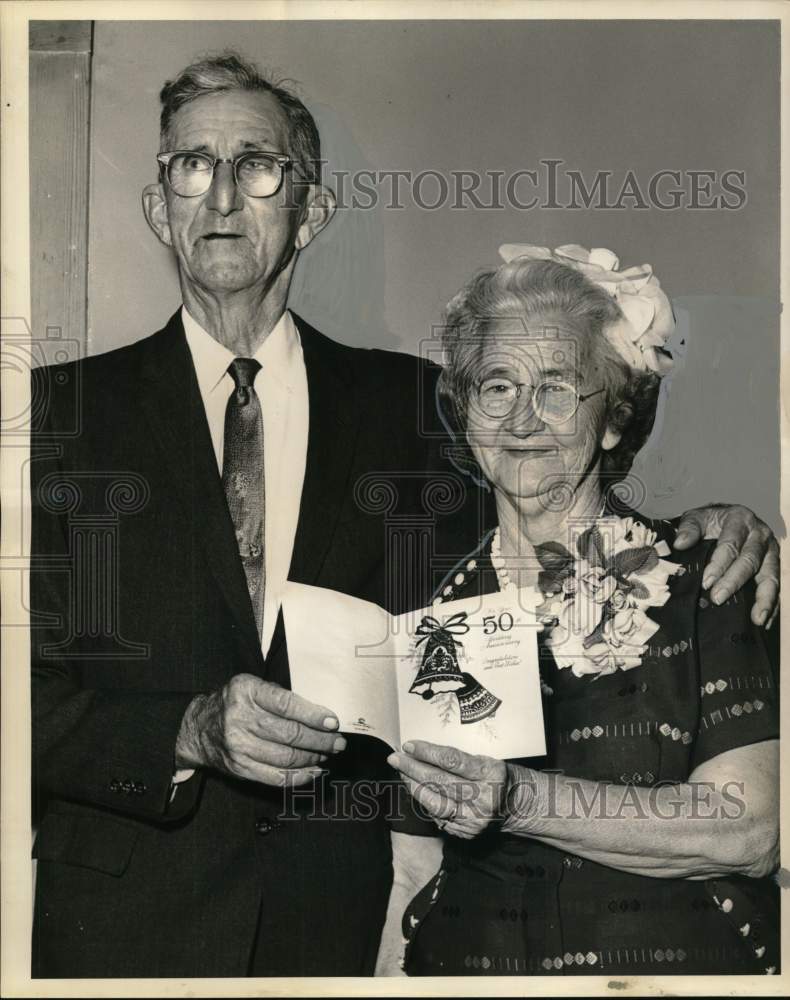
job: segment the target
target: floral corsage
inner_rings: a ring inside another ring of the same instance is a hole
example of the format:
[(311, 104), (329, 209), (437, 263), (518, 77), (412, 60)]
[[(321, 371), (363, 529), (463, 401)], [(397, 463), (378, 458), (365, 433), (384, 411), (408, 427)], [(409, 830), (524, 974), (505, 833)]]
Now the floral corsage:
[(671, 575), (684, 573), (683, 567), (665, 560), (671, 551), (665, 541), (656, 542), (656, 533), (632, 518), (603, 517), (585, 529), (579, 528), (571, 539), (571, 552), (559, 543), (551, 542), (535, 547), (542, 569), (539, 578), (539, 587), (549, 603), (549, 613), (556, 621), (547, 640), (559, 668), (571, 668), (575, 676), (612, 674), (618, 670), (630, 670), (640, 665), (648, 642), (660, 626), (646, 614), (646, 609), (664, 605), (670, 596), (668, 580)]

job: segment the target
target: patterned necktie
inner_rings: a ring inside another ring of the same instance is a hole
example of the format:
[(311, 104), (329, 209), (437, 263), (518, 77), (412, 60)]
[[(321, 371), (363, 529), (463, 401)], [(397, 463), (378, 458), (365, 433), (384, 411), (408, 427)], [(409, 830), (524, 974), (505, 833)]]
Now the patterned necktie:
[(237, 358), (228, 366), (228, 372), (234, 380), (235, 388), (227, 403), (224, 428), (224, 447), (222, 481), (236, 536), (259, 636), (262, 632), (265, 574), (264, 551), (264, 447), (262, 413), (259, 399), (254, 388), (255, 377), (261, 366), (258, 361), (248, 358)]

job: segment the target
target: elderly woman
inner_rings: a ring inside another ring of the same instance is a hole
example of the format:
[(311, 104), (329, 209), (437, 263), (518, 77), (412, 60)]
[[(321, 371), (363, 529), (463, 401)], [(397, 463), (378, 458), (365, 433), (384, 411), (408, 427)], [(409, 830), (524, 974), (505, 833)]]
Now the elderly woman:
[[(448, 306), (445, 389), (478, 467), (494, 492), (499, 524), (442, 587), (441, 601), (522, 588), (542, 590), (539, 656), (548, 752), (544, 758), (506, 763), (416, 741), (391, 757), (419, 804), (444, 832), (440, 838), (408, 837), (396, 860), (396, 885), (420, 890), (404, 914), (405, 970), (409, 975), (772, 973), (778, 966), (778, 892), (771, 875), (778, 863), (778, 704), (775, 673), (762, 632), (750, 622), (748, 588), (717, 607), (701, 585), (711, 542), (672, 553), (673, 523), (650, 520), (627, 508), (611, 485), (624, 478), (653, 424), (662, 378), (673, 366), (665, 346), (672, 328), (670, 304), (648, 266), (622, 272), (610, 251), (505, 247), (506, 263), (475, 278)], [(393, 973), (395, 945), (384, 943), (379, 971)]]

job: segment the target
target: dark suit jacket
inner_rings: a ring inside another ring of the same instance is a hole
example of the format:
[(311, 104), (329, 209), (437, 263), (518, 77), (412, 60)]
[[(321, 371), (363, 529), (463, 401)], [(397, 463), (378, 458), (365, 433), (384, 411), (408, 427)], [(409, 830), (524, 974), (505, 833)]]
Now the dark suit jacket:
[[(379, 803), (392, 800), (370, 782), (393, 781), (382, 743), (354, 736), (315, 791), (291, 793), (202, 771), (171, 796), (174, 745), (183, 714), (194, 694), (219, 688), (233, 675), (245, 671), (289, 686), (287, 653), (281, 619), (264, 663), (191, 359), (178, 312), (162, 331), (121, 350), (34, 373), (32, 489), (33, 529), (31, 592), (33, 663), (32, 713), (38, 869), (34, 935), (34, 976), (238, 976), (253, 971), (270, 975), (370, 975), (391, 884), (389, 828)], [(290, 577), (378, 602), (396, 612), (427, 603), (436, 579), (478, 535), (475, 504), (461, 495), (468, 484), (441, 459), (434, 412), (435, 370), (407, 355), (341, 347), (297, 318), (308, 375), (310, 423), (306, 472)], [(355, 815), (353, 794), (368, 802)]]

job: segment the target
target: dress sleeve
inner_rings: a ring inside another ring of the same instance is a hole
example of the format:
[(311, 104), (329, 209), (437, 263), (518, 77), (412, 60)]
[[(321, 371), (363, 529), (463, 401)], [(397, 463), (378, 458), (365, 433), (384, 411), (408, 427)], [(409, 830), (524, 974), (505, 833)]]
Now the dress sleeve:
[(708, 592), (701, 593), (697, 615), (697, 631), (700, 669), (700, 720), (691, 762), (692, 768), (727, 750), (779, 737), (778, 665), (775, 638), (751, 623), (750, 612), (754, 599), (755, 585), (751, 581), (719, 607), (710, 602)]
[(387, 819), (390, 829), (397, 833), (404, 833), (419, 836), (437, 836), (439, 831), (435, 823), (429, 819), (428, 815), (412, 797), (405, 783), (397, 777), (392, 784), (393, 793), (391, 800), (393, 808), (389, 812)]

